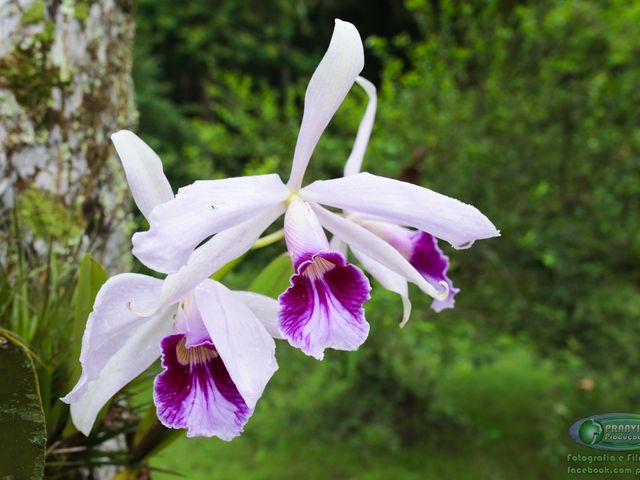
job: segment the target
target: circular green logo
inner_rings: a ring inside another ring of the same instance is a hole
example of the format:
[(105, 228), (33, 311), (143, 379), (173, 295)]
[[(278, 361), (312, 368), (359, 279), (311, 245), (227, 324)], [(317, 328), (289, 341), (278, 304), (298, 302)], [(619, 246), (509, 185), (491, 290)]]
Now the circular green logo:
[(585, 444), (589, 445), (593, 445), (599, 443), (602, 439), (604, 435), (604, 429), (601, 423), (593, 419), (586, 419), (581, 425), (579, 429), (578, 434), (580, 438)]

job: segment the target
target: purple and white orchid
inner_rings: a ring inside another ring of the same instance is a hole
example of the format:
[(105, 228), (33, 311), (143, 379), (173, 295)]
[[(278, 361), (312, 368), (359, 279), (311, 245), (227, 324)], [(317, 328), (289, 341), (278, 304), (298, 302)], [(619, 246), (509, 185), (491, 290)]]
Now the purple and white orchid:
[[(449, 260), (439, 247), (435, 236), (424, 231), (415, 230), (370, 216), (362, 216), (355, 212), (344, 211), (345, 217), (372, 232), (396, 248), (423, 277), (428, 282), (435, 287), (445, 282), (448, 287), (448, 296), (443, 299), (434, 298), (431, 306), (437, 312), (453, 307), (455, 302), (454, 296), (459, 292), (447, 275)], [(359, 127), (352, 151), (344, 167), (344, 176), (357, 175), (360, 171), (375, 119), (377, 103), (377, 94), (375, 86), (363, 77), (358, 77), (356, 81), (368, 95), (369, 101), (364, 115)], [(403, 315), (401, 326), (405, 325), (409, 318), (411, 310), (407, 281), (396, 273), (352, 246), (352, 252), (364, 267), (383, 287), (400, 295), (403, 303)], [(347, 245), (335, 237), (331, 243), (333, 248), (347, 255)]]
[[(365, 173), (359, 173), (375, 116), (375, 87), (358, 76), (364, 65), (363, 46), (358, 32), (352, 24), (337, 20), (328, 50), (311, 78), (305, 96), (304, 112), (287, 185), (276, 174), (194, 182), (174, 196), (156, 153), (134, 134), (125, 130), (112, 135), (137, 206), (150, 223), (150, 230), (133, 235), (133, 253), (147, 266), (168, 276), (163, 280), (139, 274), (119, 274), (106, 281), (98, 294), (83, 337), (81, 355), (82, 375), (74, 388), (63, 400), (71, 405), (71, 415), (78, 429), (88, 435), (99, 412), (109, 399), (160, 357), (163, 370), (155, 379), (153, 396), (159, 420), (169, 428), (185, 428), (188, 436), (215, 436), (228, 441), (241, 433), (277, 366), (274, 338), (286, 338), (292, 345), (321, 360), (325, 349), (356, 350), (365, 340), (369, 331), (362, 306), (369, 298), (370, 284), (361, 270), (346, 261), (348, 248), (383, 286), (403, 296), (404, 324), (409, 317), (408, 281), (434, 298), (433, 309), (451, 308), (457, 290), (447, 276), (448, 260), (438, 247), (436, 236), (459, 248), (466, 248), (476, 240), (499, 235), (492, 223), (474, 207), (421, 187)], [(294, 267), (290, 287), (276, 300), (249, 292), (234, 292), (208, 277), (249, 250), (269, 226), (284, 213), (284, 239)], [(315, 182), (302, 188), (304, 173), (321, 135), (355, 81), (366, 89), (371, 99), (342, 179)], [(325, 229), (334, 235), (329, 243)], [(343, 211), (336, 214), (325, 206)]]
[(321, 135), (363, 68), (364, 62), (363, 46), (357, 29), (350, 23), (337, 20), (328, 50), (311, 78), (306, 92), (303, 117), (294, 153), (290, 178), (286, 186), (276, 174), (196, 182), (179, 190), (175, 199), (158, 205), (149, 214), (150, 229), (133, 236), (133, 253), (149, 267), (168, 274), (157, 302), (160, 306), (179, 299), (223, 265), (245, 253), (267, 227), (285, 212), (285, 238), (295, 269), (291, 287), (280, 296), (280, 326), (288, 342), (320, 360), (326, 348), (356, 350), (369, 334), (362, 305), (369, 297), (369, 283), (361, 271), (347, 262), (343, 253), (331, 248), (324, 233), (324, 228), (364, 257), (371, 259), (403, 281), (415, 283), (422, 291), (443, 302), (449, 295), (449, 283), (443, 280), (430, 281), (396, 248), (363, 226), (327, 209), (323, 205), (392, 224), (417, 229), (447, 241), (457, 248), (469, 247), (475, 240), (497, 236), (498, 232), (491, 222), (474, 207), (418, 186), (365, 173), (360, 173), (333, 180), (315, 182), (301, 189), (302, 180), (310, 158)]
[[(180, 295), (158, 304), (164, 281), (145, 275), (126, 273), (111, 277), (99, 291), (83, 337), (81, 353), (82, 375), (75, 387), (63, 400), (71, 405), (72, 419), (79, 430), (88, 435), (101, 408), (124, 386), (147, 369), (160, 356), (164, 370), (154, 381), (154, 399), (159, 420), (167, 427), (187, 429), (187, 436), (215, 436), (229, 441), (241, 432), (270, 378), (277, 369), (274, 338), (282, 338), (278, 325), (278, 302), (272, 299), (248, 292), (233, 292), (215, 280), (205, 279)], [(163, 172), (160, 160), (150, 148), (131, 132), (121, 131), (112, 137), (122, 161), (133, 196), (141, 212), (146, 216), (157, 205), (173, 198), (173, 193)]]

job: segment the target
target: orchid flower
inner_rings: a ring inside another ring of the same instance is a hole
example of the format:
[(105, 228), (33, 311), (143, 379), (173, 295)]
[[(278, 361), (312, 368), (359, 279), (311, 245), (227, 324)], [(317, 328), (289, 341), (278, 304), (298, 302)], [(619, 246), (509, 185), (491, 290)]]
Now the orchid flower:
[[(162, 358), (163, 371), (155, 379), (153, 396), (158, 418), (166, 427), (187, 429), (187, 436), (217, 436), (224, 440), (231, 440), (242, 431), (268, 381), (276, 370), (274, 338), (282, 338), (278, 326), (278, 303), (273, 299), (248, 292), (233, 292), (218, 282), (206, 278), (177, 298), (160, 304), (156, 302), (163, 288), (163, 281), (146, 275), (123, 273), (110, 278), (102, 287), (97, 296), (84, 333), (80, 358), (83, 373), (73, 390), (62, 400), (71, 405), (72, 419), (79, 430), (88, 435), (100, 410), (114, 394), (149, 367), (158, 357)], [(150, 148), (131, 132), (121, 131), (112, 136), (122, 162), (134, 199), (141, 212), (147, 217), (154, 207), (173, 198), (173, 193), (163, 172), (160, 160)]]
[(201, 181), (180, 189), (175, 199), (159, 205), (149, 215), (150, 230), (133, 235), (133, 252), (141, 261), (155, 270), (167, 273), (158, 304), (179, 298), (222, 265), (243, 254), (269, 225), (286, 212), (284, 221), (285, 241), (295, 269), (290, 288), (279, 297), (281, 330), (291, 344), (320, 360), (326, 348), (355, 350), (365, 341), (369, 330), (362, 305), (369, 297), (370, 283), (360, 270), (346, 261), (344, 254), (331, 248), (324, 231), (326, 229), (347, 244), (435, 298), (443, 300), (449, 295), (447, 282), (441, 281), (435, 286), (426, 280), (396, 248), (364, 227), (327, 209), (323, 205), (426, 231), (449, 242), (456, 248), (469, 246), (474, 240), (496, 236), (498, 232), (490, 221), (474, 207), (418, 186), (365, 173), (327, 181), (317, 181), (303, 188), (302, 180), (310, 158), (321, 135), (364, 66), (364, 50), (358, 31), (352, 24), (337, 20), (328, 50), (310, 80), (305, 97), (303, 117), (294, 153), (290, 178), (286, 185), (276, 174)]
[[(424, 278), (428, 282), (435, 287), (442, 283), (446, 283), (448, 287), (448, 296), (444, 299), (435, 298), (430, 306), (437, 312), (453, 307), (455, 302), (454, 297), (459, 292), (447, 275), (449, 260), (439, 247), (435, 236), (424, 231), (415, 230), (370, 216), (360, 216), (355, 212), (344, 212), (346, 218), (364, 227), (396, 248)], [(377, 104), (376, 87), (363, 77), (358, 77), (356, 81), (368, 95), (369, 101), (364, 115), (358, 130), (352, 151), (344, 167), (344, 176), (357, 175), (360, 171), (374, 122)], [(408, 287), (406, 279), (360, 251), (352, 247), (352, 252), (364, 267), (383, 287), (400, 295), (403, 303), (403, 312), (402, 327), (409, 320), (411, 305), (408, 295)], [(335, 237), (331, 242), (332, 247), (346, 255), (348, 246)]]

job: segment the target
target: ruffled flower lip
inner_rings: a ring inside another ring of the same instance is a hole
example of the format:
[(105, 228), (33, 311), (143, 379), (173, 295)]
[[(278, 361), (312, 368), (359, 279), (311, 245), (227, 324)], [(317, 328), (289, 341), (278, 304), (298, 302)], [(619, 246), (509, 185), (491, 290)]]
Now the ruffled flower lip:
[(158, 417), (162, 424), (169, 428), (187, 429), (187, 437), (202, 436), (215, 436), (228, 441), (240, 434), (252, 412), (248, 407), (231, 378), (223, 362), (211, 341), (207, 340), (199, 344), (188, 347), (186, 335), (179, 333), (165, 337), (161, 343), (163, 372), (157, 376), (154, 386), (154, 401), (156, 405)]
[(445, 282), (449, 288), (449, 295), (443, 300), (434, 299), (431, 306), (437, 313), (448, 308), (453, 308), (455, 302), (454, 298), (460, 290), (454, 287), (452, 282), (447, 275), (449, 264), (449, 259), (438, 246), (437, 240), (434, 236), (422, 231), (418, 231), (411, 234), (411, 254), (409, 257), (409, 261), (424, 278), (433, 285), (436, 286), (441, 282)]
[(326, 348), (332, 348), (340, 350), (356, 350), (368, 336), (369, 326), (364, 317), (363, 303), (369, 299), (370, 286), (367, 278), (357, 267), (348, 263), (339, 252), (320, 252), (301, 255), (295, 273), (291, 278), (291, 286), (278, 298), (281, 305), (280, 319), (281, 329), (291, 345), (318, 359), (322, 359)]

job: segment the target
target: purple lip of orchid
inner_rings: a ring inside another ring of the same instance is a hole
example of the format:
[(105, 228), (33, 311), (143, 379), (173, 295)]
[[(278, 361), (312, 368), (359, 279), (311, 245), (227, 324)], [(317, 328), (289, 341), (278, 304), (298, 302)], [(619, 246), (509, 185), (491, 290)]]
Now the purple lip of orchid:
[(444, 282), (449, 286), (449, 294), (444, 300), (436, 299), (432, 301), (431, 307), (437, 312), (454, 307), (455, 301), (454, 297), (458, 294), (460, 290), (454, 286), (447, 274), (449, 265), (449, 259), (438, 246), (437, 240), (434, 236), (425, 232), (417, 231), (411, 233), (413, 247), (413, 251), (408, 261), (422, 274), (425, 279), (434, 285)]
[(281, 306), (280, 319), (281, 330), (290, 343), (304, 352), (318, 359), (322, 359), (324, 349), (355, 350), (367, 339), (369, 326), (364, 317), (363, 303), (369, 299), (370, 286), (368, 280), (358, 268), (346, 262), (343, 256), (336, 252), (322, 252), (307, 256), (307, 260), (299, 262), (295, 273), (291, 278), (291, 286), (278, 298)]
[(252, 413), (229, 374), (223, 359), (215, 347), (204, 323), (203, 318), (193, 295), (188, 295), (179, 305), (174, 323), (175, 333), (167, 336), (161, 342), (163, 372), (157, 376), (154, 385), (154, 402), (156, 406), (158, 419), (167, 427), (187, 429), (187, 436), (215, 436), (228, 441), (240, 434)]
[(281, 330), (291, 345), (318, 359), (323, 358), (325, 348), (344, 350), (356, 350), (365, 340), (369, 331), (369, 326), (364, 317), (363, 303), (369, 299), (370, 286), (367, 277), (356, 267), (347, 263), (343, 255), (329, 250), (329, 244), (320, 223), (308, 204), (294, 195), (285, 214), (285, 240), (296, 272), (291, 278), (291, 286), (279, 297)]
[(187, 429), (187, 436), (216, 436), (224, 440), (229, 441), (241, 433), (252, 412), (243, 399), (212, 342), (206, 341), (196, 346), (186, 347), (187, 335), (178, 333), (165, 337), (161, 342), (163, 372), (158, 375), (154, 383), (154, 400), (157, 410), (158, 419), (169, 428)]

